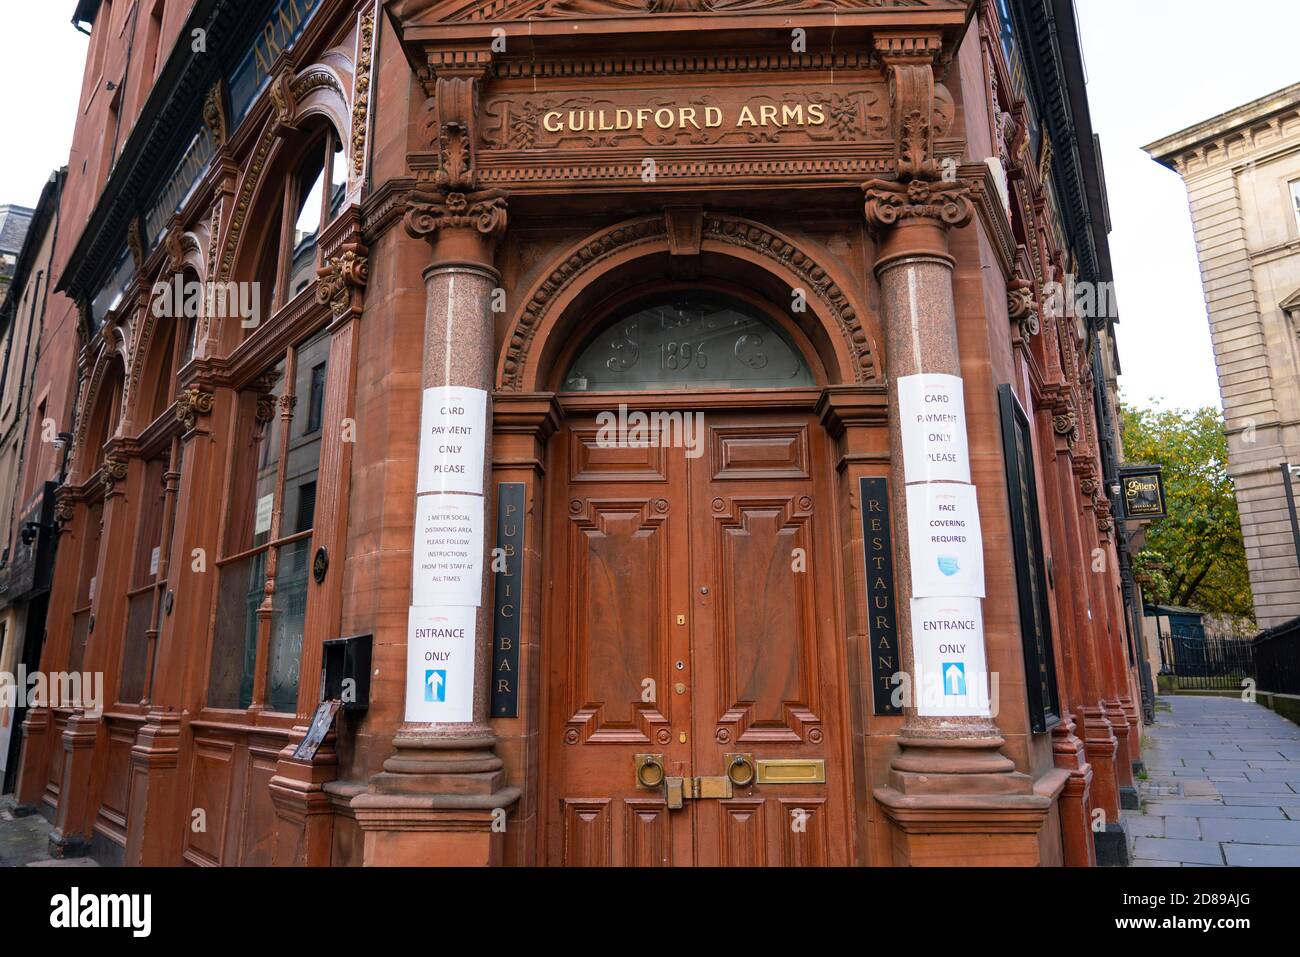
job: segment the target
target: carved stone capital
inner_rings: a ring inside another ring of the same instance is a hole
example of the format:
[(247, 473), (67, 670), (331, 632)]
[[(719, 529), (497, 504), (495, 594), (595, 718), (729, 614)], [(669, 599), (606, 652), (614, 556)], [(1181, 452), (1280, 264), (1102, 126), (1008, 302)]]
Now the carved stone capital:
[(362, 307), (363, 292), (368, 280), (368, 258), (354, 248), (347, 248), (338, 255), (332, 257), (318, 271), (317, 299), (320, 304), (329, 306), (334, 317), (338, 318), (348, 314), (359, 315)]
[(409, 235), (431, 241), (441, 232), (451, 229), (471, 229), (484, 237), (493, 240), (503, 233), (507, 224), (507, 209), (504, 191), (493, 189), (467, 194), (459, 192), (442, 192), (416, 188), (408, 194), (404, 224)]
[(192, 430), (197, 426), (198, 418), (211, 413), (213, 407), (214, 395), (201, 389), (197, 386), (192, 385), (177, 395), (176, 406), (176, 416), (178, 421), (182, 422), (186, 431)]
[(865, 216), (870, 227), (878, 231), (885, 230), (907, 220), (925, 220), (945, 228), (965, 226), (973, 216), (969, 187), (960, 181), (943, 181), (933, 182), (921, 179), (912, 179), (908, 181), (873, 180), (862, 186), (865, 197)]
[(124, 457), (117, 455), (110, 455), (105, 459), (101, 468), (101, 477), (107, 494), (112, 495), (117, 484), (126, 479), (128, 472), (128, 462)]

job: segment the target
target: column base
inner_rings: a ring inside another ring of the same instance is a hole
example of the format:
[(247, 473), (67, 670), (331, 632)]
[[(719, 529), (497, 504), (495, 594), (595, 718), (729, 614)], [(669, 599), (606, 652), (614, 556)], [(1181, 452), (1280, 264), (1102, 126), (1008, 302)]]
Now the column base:
[(1131, 728), (1128, 716), (1119, 699), (1103, 701), (1106, 716), (1110, 723), (1117, 742), (1115, 765), (1117, 786), (1122, 789), (1134, 787), (1131, 765), (1135, 742), (1131, 740)]
[(898, 740), (903, 752), (891, 762), (889, 785), (873, 791), (892, 827), (893, 864), (903, 866), (1036, 866), (1053, 861), (1045, 858), (1043, 827), (1068, 778), (1068, 772), (1056, 768), (1037, 781), (1014, 769), (1014, 763), (998, 751), (1004, 742), (1001, 737), (945, 739), (904, 736)]
[(1119, 790), (1120, 804), (1121, 810), (1141, 810), (1141, 805), (1140, 798), (1137, 790), (1135, 786), (1121, 786)]
[(83, 856), (89, 851), (94, 817), (98, 809), (91, 796), (95, 756), (104, 724), (101, 716), (78, 712), (70, 716), (62, 732), (61, 751), (53, 757), (63, 762), (58, 805), (55, 815), (55, 825), (50, 837), (50, 854), (56, 857)]
[(50, 834), (48, 838), (48, 852), (51, 857), (58, 859), (83, 857), (90, 856), (91, 842), (80, 835), (65, 836), (56, 831)]
[(1091, 808), (1102, 810), (1108, 821), (1118, 820), (1120, 810), (1119, 787), (1116, 771), (1117, 740), (1103, 711), (1098, 708), (1084, 708), (1082, 712), (1083, 739), (1087, 760), (1093, 769), (1094, 775), (1091, 797)]
[(1089, 803), (1093, 772), (1087, 760), (1083, 741), (1075, 733), (1077, 725), (1072, 714), (1066, 713), (1053, 732), (1053, 753), (1055, 766), (1066, 772), (1068, 776), (1058, 803), (1064, 864), (1071, 867), (1087, 867), (1096, 865), (1095, 849), (1092, 840)]
[(353, 798), (351, 805), (364, 836), (363, 857), (364, 866), (496, 866), (504, 862), (506, 811), (520, 798), (519, 788), (506, 786), (503, 762), (493, 753), (495, 738), (487, 727), (471, 727), (456, 736), (437, 736), (426, 726), (406, 726), (394, 738), (395, 754), (385, 762), (384, 771), (372, 777), (368, 791)]
[(333, 839), (334, 807), (324, 785), (337, 777), (338, 758), (335, 749), (335, 733), (331, 730), (311, 761), (300, 761), (294, 758), (294, 752), (309, 730), (309, 725), (295, 727), (293, 736), (279, 756), (275, 774), (269, 783), (269, 793), (276, 812), (275, 841), (272, 860), (275, 866), (328, 866), (331, 862)]
[(1126, 831), (1121, 822), (1107, 823), (1104, 830), (1094, 831), (1093, 836), (1098, 866), (1113, 867), (1127, 867), (1129, 863), (1129, 849)]
[(131, 770), (130, 806), (126, 844), (122, 858), (128, 865), (157, 866), (177, 863), (180, 858), (179, 828), (171, 826), (181, 782), (178, 774), (182, 725), (180, 716), (172, 712), (151, 711), (138, 732), (130, 754)]

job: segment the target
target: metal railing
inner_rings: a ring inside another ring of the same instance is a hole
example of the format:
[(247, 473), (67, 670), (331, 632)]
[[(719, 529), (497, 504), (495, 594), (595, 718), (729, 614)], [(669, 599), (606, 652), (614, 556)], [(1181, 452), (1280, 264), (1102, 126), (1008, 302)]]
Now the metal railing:
[(1171, 662), (1178, 689), (1240, 690), (1243, 680), (1256, 677), (1256, 664), (1254, 642), (1248, 639), (1209, 637), (1195, 637), (1175, 634), (1163, 636), (1165, 662)]
[(1300, 617), (1263, 632), (1252, 641), (1256, 662), (1258, 690), (1283, 694), (1300, 694)]

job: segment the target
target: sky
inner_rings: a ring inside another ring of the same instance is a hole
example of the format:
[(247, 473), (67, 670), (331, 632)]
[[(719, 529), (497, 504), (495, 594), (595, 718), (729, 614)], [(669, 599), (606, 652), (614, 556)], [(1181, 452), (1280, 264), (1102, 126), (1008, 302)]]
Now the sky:
[(1141, 146), (1300, 80), (1300, 58), (1295, 43), (1300, 31), (1299, 0), (1237, 0), (1229, 5), (1213, 0), (1076, 0), (1093, 126), (1101, 141), (1112, 226), (1109, 238), (1119, 318), (1116, 334), (1120, 353), (1122, 394), (1130, 403), (1171, 407), (1221, 406), (1185, 187), (1177, 173), (1152, 161)]
[[(1184, 186), (1177, 174), (1153, 162), (1140, 146), (1299, 80), (1296, 38), (1300, 29), (1300, 0), (1237, 0), (1227, 7), (1219, 0), (1075, 0), (1084, 52), (1093, 127), (1101, 139), (1113, 229), (1110, 240), (1120, 322), (1117, 332), (1122, 370), (1121, 387), (1129, 402), (1185, 407), (1221, 404)], [(50, 172), (67, 163), (88, 38), (70, 24), (74, 0), (22, 0), (7, 3), (0, 38), (0, 89), (5, 91), (6, 149), (0, 150), (0, 202), (33, 206)]]

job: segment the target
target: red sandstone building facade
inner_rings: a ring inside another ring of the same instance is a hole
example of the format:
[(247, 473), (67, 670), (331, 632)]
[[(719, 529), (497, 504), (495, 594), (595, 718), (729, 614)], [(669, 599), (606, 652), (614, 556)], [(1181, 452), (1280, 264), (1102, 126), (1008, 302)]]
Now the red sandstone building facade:
[[(41, 670), (103, 675), (103, 702), (46, 700), (26, 713), (18, 799), (54, 820), (57, 845), (127, 864), (264, 865), (460, 864), (1089, 865), (1123, 847), (1121, 806), (1139, 753), (1140, 709), (1096, 409), (1097, 319), (1050, 305), (1054, 283), (1108, 280), (1104, 202), (1068, 3), (848, 0), (283, 0), (265, 3), (82, 1), (92, 45), (74, 155), (96, 158), (99, 170), (70, 171), (60, 221), (56, 307), (76, 316), (73, 452), (57, 500), (58, 541)], [(687, 428), (680, 442), (607, 441), (601, 431), (638, 413)], [(963, 517), (963, 555), (930, 562), (932, 520), (946, 509)], [(158, 307), (164, 288), (233, 290), (231, 309)], [(448, 514), (469, 543), (453, 576), (440, 548)], [(920, 435), (913, 412), (938, 401), (957, 413)], [(313, 715), (338, 698), (328, 734), (312, 734)], [(927, 633), (948, 623), (973, 629), (935, 645)]]

